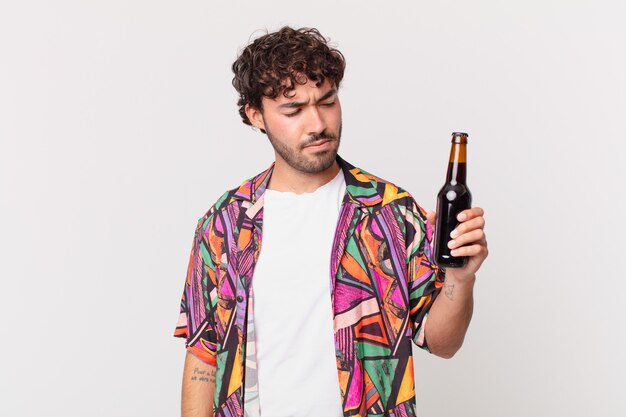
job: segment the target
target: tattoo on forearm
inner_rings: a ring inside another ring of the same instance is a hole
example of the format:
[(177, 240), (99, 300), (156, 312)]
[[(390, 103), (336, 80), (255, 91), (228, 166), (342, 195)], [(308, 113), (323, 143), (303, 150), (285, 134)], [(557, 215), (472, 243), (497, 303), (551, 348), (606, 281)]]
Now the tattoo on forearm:
[(215, 382), (215, 369), (211, 369), (210, 371), (200, 370), (198, 367), (194, 368), (193, 373), (191, 377), (191, 381), (210, 382)]
[(448, 285), (444, 285), (444, 293), (448, 299), (453, 300), (454, 298), (453, 299), (454, 284), (446, 284)]

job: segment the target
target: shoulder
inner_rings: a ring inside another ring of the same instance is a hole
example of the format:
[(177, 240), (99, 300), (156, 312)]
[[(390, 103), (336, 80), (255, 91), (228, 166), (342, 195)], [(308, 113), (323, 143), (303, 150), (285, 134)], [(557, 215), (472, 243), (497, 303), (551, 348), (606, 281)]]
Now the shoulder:
[(197, 226), (199, 230), (206, 231), (212, 223), (215, 216), (233, 206), (240, 206), (245, 201), (249, 200), (249, 194), (250, 186), (257, 177), (253, 176), (244, 180), (238, 185), (223, 192), (220, 196), (198, 220)]
[(410, 212), (420, 217), (426, 218), (426, 211), (418, 203), (412, 194), (405, 188), (391, 181), (371, 173), (359, 167), (356, 176), (360, 176), (361, 181), (367, 179), (378, 192), (381, 199), (381, 208), (387, 205), (390, 205), (403, 211)]

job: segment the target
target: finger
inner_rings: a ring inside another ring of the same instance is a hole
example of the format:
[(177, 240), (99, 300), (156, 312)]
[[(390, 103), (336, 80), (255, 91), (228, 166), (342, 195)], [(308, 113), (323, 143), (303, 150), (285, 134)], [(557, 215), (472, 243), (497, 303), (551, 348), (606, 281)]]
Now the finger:
[(474, 207), (469, 209), (468, 209), (461, 212), (457, 215), (457, 220), (462, 221), (466, 221), (476, 217), (482, 216), (484, 215), (484, 211), (482, 208), (478, 207)]
[(471, 231), (458, 236), (458, 237), (448, 242), (448, 248), (452, 249), (468, 244), (473, 244), (482, 241), (484, 238), (484, 233), (482, 229), (476, 229)]
[(429, 211), (427, 214), (427, 219), (429, 223), (433, 226), (435, 225), (436, 221), (437, 214), (433, 211)]
[(487, 255), (487, 249), (483, 245), (477, 244), (465, 246), (455, 249), (451, 251), (451, 255), (456, 257), (467, 256), (474, 256), (483, 255), (485, 258)]
[(460, 224), (451, 232), (450, 237), (455, 238), (458, 236), (468, 232), (475, 229), (483, 229), (485, 224), (484, 217), (480, 216), (464, 222)]

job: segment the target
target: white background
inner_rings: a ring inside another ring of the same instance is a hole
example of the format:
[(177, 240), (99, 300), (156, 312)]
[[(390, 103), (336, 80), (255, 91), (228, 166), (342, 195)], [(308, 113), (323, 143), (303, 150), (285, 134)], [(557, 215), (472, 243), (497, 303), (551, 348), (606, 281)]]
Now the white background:
[(449, 361), (416, 350), (417, 406), (422, 417), (479, 416), (625, 416), (625, 286), (623, 273), (626, 104), (625, 2), (578, 0), (396, 2), (330, 1), (309, 2), (109, 1), (38, 1), (3, 2), (0, 8), (0, 314), (2, 329), (0, 360), (0, 416), (167, 416), (178, 415), (184, 341), (172, 337), (196, 221), (223, 192), (270, 165), (274, 154), (265, 137), (239, 121), (230, 65), (256, 29), (277, 29), (284, 24), (318, 27), (345, 54), (348, 66), (341, 94), (345, 129), (340, 154), (350, 162), (408, 189), (425, 209), (434, 209), (436, 194), (444, 179), (451, 131), (470, 132), (468, 181), (476, 204), (485, 208), (490, 255), (477, 278), (475, 315), (463, 349)]

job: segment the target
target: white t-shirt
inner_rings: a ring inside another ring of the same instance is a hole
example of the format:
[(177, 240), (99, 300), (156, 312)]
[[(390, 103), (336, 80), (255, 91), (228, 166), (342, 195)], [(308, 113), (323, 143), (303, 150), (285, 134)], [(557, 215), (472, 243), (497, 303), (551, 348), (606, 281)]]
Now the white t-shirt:
[(256, 342), (260, 412), (262, 417), (343, 417), (335, 354), (330, 285), (330, 263), (333, 238), (346, 186), (341, 169), (335, 178), (310, 193), (297, 194), (266, 189), (264, 196), (263, 228), (261, 250), (254, 272), (252, 283), (254, 298), (254, 323)]

